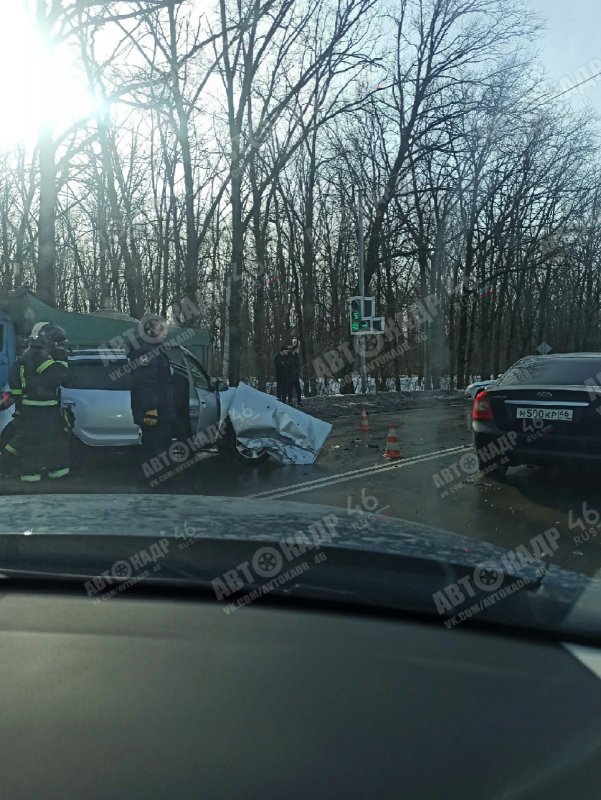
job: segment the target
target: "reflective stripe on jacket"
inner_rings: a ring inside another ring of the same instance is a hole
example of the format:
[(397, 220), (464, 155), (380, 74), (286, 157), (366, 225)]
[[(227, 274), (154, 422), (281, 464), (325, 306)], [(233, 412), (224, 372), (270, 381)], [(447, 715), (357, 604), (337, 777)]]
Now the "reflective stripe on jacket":
[(59, 388), (68, 382), (68, 362), (55, 360), (41, 343), (33, 342), (20, 358), (20, 381), (24, 405), (32, 406), (39, 405), (57, 405), (59, 398)]

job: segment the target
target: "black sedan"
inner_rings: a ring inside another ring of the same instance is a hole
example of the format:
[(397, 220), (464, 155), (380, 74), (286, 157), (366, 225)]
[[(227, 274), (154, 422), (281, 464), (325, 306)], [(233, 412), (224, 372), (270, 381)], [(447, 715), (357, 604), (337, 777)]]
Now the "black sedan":
[(495, 385), (477, 395), (474, 401), (472, 416), (473, 438), (480, 468), (483, 472), (502, 474), (511, 466), (522, 464), (542, 464), (579, 461), (584, 462), (601, 462), (601, 353), (571, 353), (542, 356), (528, 356), (515, 363)]

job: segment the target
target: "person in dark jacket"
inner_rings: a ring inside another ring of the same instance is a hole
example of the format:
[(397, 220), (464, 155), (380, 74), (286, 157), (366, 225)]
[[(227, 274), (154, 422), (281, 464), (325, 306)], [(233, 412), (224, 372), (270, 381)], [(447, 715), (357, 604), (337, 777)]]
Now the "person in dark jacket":
[(141, 427), (142, 435), (142, 446), (141, 450), (142, 464), (146, 464), (153, 458), (169, 450), (173, 437), (172, 427), (176, 420), (176, 413), (174, 383), (171, 364), (162, 346), (167, 336), (167, 325), (164, 319), (157, 316), (145, 318), (142, 324), (143, 335), (139, 339), (137, 347), (133, 348), (128, 355), (131, 372), (131, 406), (134, 422)]
[[(0, 452), (0, 475), (7, 477), (19, 475), (18, 452), (16, 448), (18, 427), (21, 417), (22, 390), (21, 383), (21, 356), (14, 361), (9, 373), (9, 393), (15, 406), (12, 419), (0, 434), (1, 441)], [(10, 408), (7, 404), (4, 408)]]
[(286, 402), (292, 405), (292, 395), (295, 393), (298, 408), (302, 407), (302, 391), (300, 381), (300, 358), (298, 344), (297, 342), (293, 342), (289, 349), (289, 355), (287, 367), (287, 389), (286, 393), (287, 397)]
[(20, 358), (19, 376), (22, 399), (14, 446), (21, 460), (21, 480), (27, 482), (39, 481), (45, 471), (50, 479), (62, 478), (69, 474), (69, 448), (68, 431), (60, 409), (60, 387), (68, 384), (68, 367), (65, 350), (61, 346), (66, 340), (65, 330), (52, 323), (48, 323), (43, 326)]
[(289, 349), (286, 345), (282, 345), (274, 360), (274, 364), (276, 380), (276, 389), (277, 399), (283, 402), (287, 402), (288, 371), (289, 353)]
[[(15, 406), (12, 419), (2, 432), (0, 436), (1, 441), (0, 452), (0, 475), (7, 477), (13, 477), (19, 475), (19, 456), (16, 446), (18, 442), (17, 437), (18, 427), (21, 420), (21, 409), (23, 393), (21, 378), (22, 355), (30, 344), (37, 338), (39, 331), (50, 323), (40, 322), (34, 325), (29, 336), (25, 341), (20, 354), (13, 363), (8, 375), (9, 391)], [(54, 356), (58, 359), (66, 361), (66, 358), (61, 359), (59, 354)]]

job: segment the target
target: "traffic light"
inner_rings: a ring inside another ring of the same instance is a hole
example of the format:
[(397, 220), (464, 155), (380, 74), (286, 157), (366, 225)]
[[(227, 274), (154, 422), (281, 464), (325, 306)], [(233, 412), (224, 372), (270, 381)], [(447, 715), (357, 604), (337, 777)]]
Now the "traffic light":
[(370, 321), (364, 318), (364, 311), (362, 302), (363, 298), (359, 297), (355, 297), (351, 299), (351, 334), (359, 334), (363, 332), (370, 332)]
[(352, 335), (363, 335), (383, 333), (384, 329), (384, 318), (374, 316), (375, 308), (375, 299), (372, 297), (355, 296), (350, 299), (350, 329)]

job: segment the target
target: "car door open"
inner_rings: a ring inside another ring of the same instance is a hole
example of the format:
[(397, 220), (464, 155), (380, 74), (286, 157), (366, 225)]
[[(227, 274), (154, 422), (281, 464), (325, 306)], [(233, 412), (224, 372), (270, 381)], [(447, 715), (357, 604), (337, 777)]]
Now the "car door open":
[(216, 392), (211, 386), (210, 379), (200, 364), (190, 352), (182, 348), (182, 357), (188, 374), (190, 395), (190, 419), (192, 432), (197, 435), (201, 435), (212, 441), (217, 438), (219, 425), (219, 406)]

